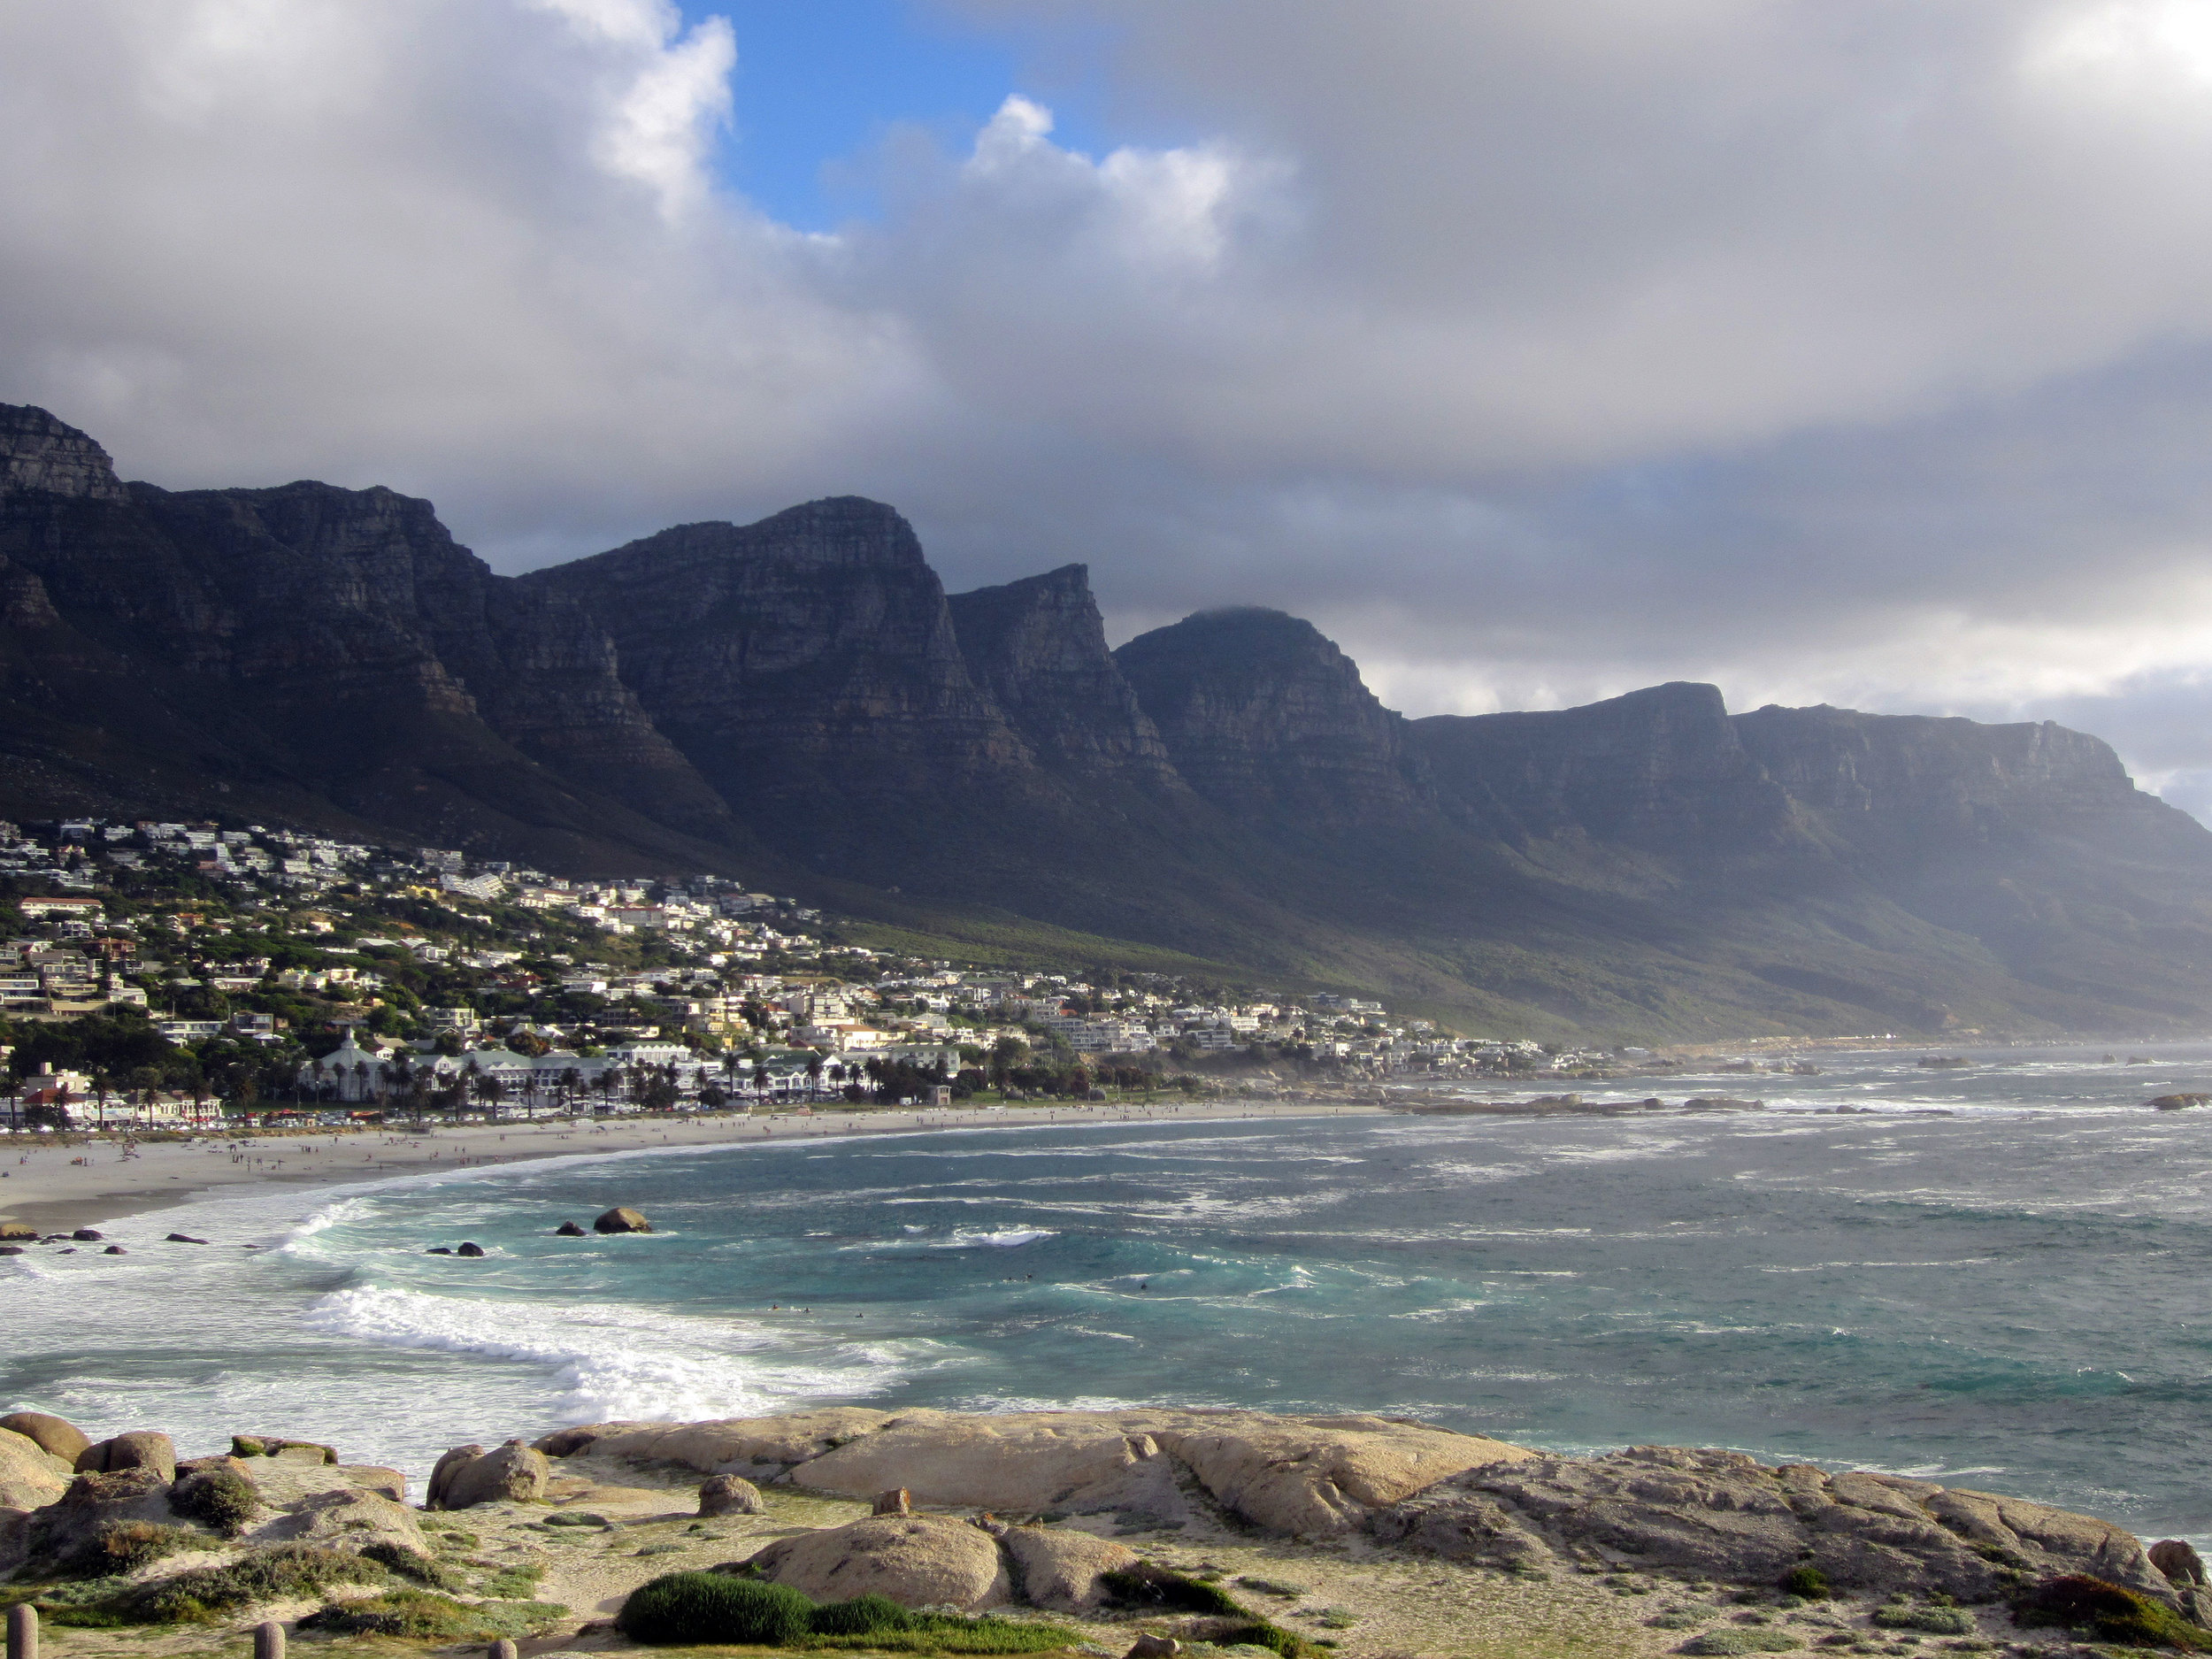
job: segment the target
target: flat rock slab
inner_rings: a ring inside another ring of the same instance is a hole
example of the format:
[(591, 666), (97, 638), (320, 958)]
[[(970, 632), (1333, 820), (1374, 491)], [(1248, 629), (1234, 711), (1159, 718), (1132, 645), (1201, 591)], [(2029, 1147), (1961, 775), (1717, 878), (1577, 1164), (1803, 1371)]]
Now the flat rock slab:
[(1470, 1470), (1379, 1513), (1370, 1529), (1379, 1542), (1402, 1544), (1455, 1561), (1510, 1568), (1548, 1567), (1588, 1561), (1769, 1586), (1798, 1564), (1816, 1565), (1837, 1587), (1857, 1591), (1939, 1591), (1965, 1601), (2004, 1594), (2023, 1578), (2082, 1572), (2173, 1602), (2174, 1590), (2132, 1534), (2102, 1521), (2016, 1499), (1873, 1473), (1829, 1474), (1811, 1465), (1764, 1466), (1737, 1452), (1642, 1447), (1590, 1460), (1549, 1457)]
[(1469, 1467), (1535, 1455), (1505, 1442), (1374, 1417), (1282, 1417), (1260, 1413), (1157, 1410), (1026, 1412), (985, 1416), (920, 1409), (900, 1414), (843, 1409), (694, 1424), (607, 1424), (562, 1431), (536, 1443), (546, 1453), (678, 1464), (709, 1473), (734, 1472), (858, 1499), (904, 1486), (916, 1504), (984, 1508), (1009, 1514), (1135, 1512), (1164, 1524), (1189, 1517), (1180, 1480), (1187, 1471), (1200, 1488), (1247, 1521), (1284, 1534), (1329, 1534), (1355, 1529), (1379, 1509)]

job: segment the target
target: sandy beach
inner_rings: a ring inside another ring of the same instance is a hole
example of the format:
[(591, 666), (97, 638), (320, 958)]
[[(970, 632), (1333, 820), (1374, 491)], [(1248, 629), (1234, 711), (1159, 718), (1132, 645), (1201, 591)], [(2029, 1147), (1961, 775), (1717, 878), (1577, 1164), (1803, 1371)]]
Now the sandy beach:
[(207, 1134), (187, 1141), (127, 1141), (122, 1134), (14, 1135), (0, 1139), (0, 1221), (18, 1221), (48, 1234), (89, 1227), (242, 1187), (326, 1187), (402, 1176), (572, 1156), (686, 1147), (724, 1147), (800, 1138), (1072, 1124), (1365, 1115), (1380, 1110), (1369, 1105), (1235, 1101), (1032, 1104), (975, 1109), (846, 1110), (799, 1108), (761, 1114), (603, 1121), (514, 1122), (403, 1133), (388, 1126)]

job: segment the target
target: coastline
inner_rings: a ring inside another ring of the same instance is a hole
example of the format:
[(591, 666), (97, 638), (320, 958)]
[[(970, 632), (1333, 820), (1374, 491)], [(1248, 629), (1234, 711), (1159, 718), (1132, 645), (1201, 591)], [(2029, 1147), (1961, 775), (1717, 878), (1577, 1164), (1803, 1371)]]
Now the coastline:
[(42, 1235), (99, 1227), (204, 1198), (291, 1187), (303, 1194), (394, 1178), (609, 1153), (722, 1148), (805, 1138), (1149, 1121), (1197, 1123), (1231, 1118), (1285, 1118), (1383, 1115), (1381, 1106), (1340, 1102), (1307, 1103), (1255, 1098), (1134, 1104), (1126, 1102), (852, 1110), (796, 1109), (760, 1115), (716, 1115), (664, 1119), (511, 1122), (401, 1133), (389, 1128), (256, 1131), (249, 1137), (219, 1134), (140, 1144), (127, 1156), (121, 1135), (91, 1133), (0, 1141), (0, 1219), (36, 1227)]

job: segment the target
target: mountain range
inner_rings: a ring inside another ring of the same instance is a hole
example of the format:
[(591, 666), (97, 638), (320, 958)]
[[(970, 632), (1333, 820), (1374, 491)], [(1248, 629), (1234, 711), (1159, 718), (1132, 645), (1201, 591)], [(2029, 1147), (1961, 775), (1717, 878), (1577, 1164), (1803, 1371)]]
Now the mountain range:
[(1409, 719), (1380, 705), (1348, 657), (1309, 623), (1263, 608), (1205, 611), (1111, 649), (1083, 565), (949, 595), (904, 518), (856, 496), (810, 502), (751, 525), (695, 523), (524, 577), (502, 577), (452, 539), (426, 501), (322, 484), (176, 492), (121, 480), (96, 441), (38, 408), (0, 405), (0, 817), (204, 817), (273, 821), (395, 843), (449, 846), (569, 873), (722, 872), (803, 894), (916, 949), (1177, 970), (1379, 994), (1485, 1033), (1633, 1041), (1793, 1033), (2173, 1034), (2212, 1026), (2212, 831), (2136, 787), (2106, 743), (2061, 726), (1771, 707), (1732, 715), (1714, 687), (1676, 682), (1568, 710)]

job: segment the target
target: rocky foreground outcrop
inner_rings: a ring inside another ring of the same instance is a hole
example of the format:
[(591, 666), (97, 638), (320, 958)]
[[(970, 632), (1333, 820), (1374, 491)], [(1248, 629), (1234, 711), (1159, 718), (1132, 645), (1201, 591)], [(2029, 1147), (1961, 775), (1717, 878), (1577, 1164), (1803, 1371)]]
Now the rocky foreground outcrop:
[(615, 1423), (566, 1429), (534, 1443), (549, 1455), (669, 1463), (857, 1498), (903, 1486), (917, 1505), (971, 1506), (1012, 1513), (1122, 1514), (1159, 1525), (1188, 1520), (1217, 1506), (1276, 1533), (1317, 1537), (1357, 1529), (1382, 1508), (1472, 1466), (1526, 1459), (1534, 1455), (1502, 1442), (1394, 1419), (1363, 1416), (1289, 1417), (1255, 1413), (1143, 1409), (1118, 1412), (1033, 1412), (984, 1416), (921, 1410), (896, 1414), (842, 1407), (772, 1417), (689, 1424)]
[(291, 1447), (267, 1456), (215, 1456), (175, 1463), (165, 1435), (135, 1433), (88, 1445), (73, 1468), (23, 1434), (0, 1427), (0, 1574), (26, 1568), (35, 1573), (85, 1571), (120, 1538), (143, 1545), (156, 1528), (164, 1548), (233, 1551), (305, 1542), (356, 1554), (381, 1544), (419, 1554), (421, 1540), (415, 1511), (404, 1505), (405, 1478), (396, 1469), (328, 1463), (321, 1448)]
[(1465, 1563), (1525, 1570), (1592, 1561), (1662, 1573), (1771, 1585), (1799, 1566), (1812, 1565), (1839, 1588), (1939, 1592), (1962, 1600), (1993, 1600), (2030, 1578), (2080, 1573), (2172, 1601), (2176, 1589), (2132, 1534), (2106, 1522), (2026, 1501), (1870, 1472), (1830, 1474), (1809, 1464), (1767, 1467), (1738, 1452), (1639, 1447), (1595, 1459), (1547, 1457), (1471, 1469), (1387, 1508), (1369, 1526), (1375, 1539)]
[[(1545, 1455), (1501, 1441), (1390, 1417), (1156, 1409), (969, 1415), (846, 1408), (691, 1424), (616, 1422), (565, 1429), (535, 1442), (551, 1458), (631, 1468), (671, 1466), (856, 1498), (903, 1487), (918, 1507), (974, 1508), (1012, 1517), (1108, 1517), (1133, 1531), (1209, 1519), (1310, 1540), (1361, 1532), (1377, 1543), (1464, 1563), (1522, 1571), (1593, 1567), (1770, 1586), (1796, 1568), (1812, 1565), (1840, 1590), (1994, 1600), (2039, 1578), (2084, 1574), (2196, 1611), (2193, 1591), (2159, 1571), (2133, 1535), (2106, 1522), (2015, 1498), (1865, 1472), (1832, 1474), (1803, 1463), (1769, 1468), (1740, 1453), (1641, 1447), (1589, 1460)], [(809, 1589), (841, 1586), (871, 1572), (863, 1532), (904, 1525), (893, 1515), (780, 1547), (764, 1565)], [(964, 1593), (941, 1598), (965, 1606), (989, 1595), (1004, 1561), (983, 1540), (961, 1537)], [(920, 1516), (898, 1536), (910, 1552), (937, 1538), (943, 1524)], [(1072, 1605), (1105, 1567), (1093, 1563), (1063, 1592)]]

